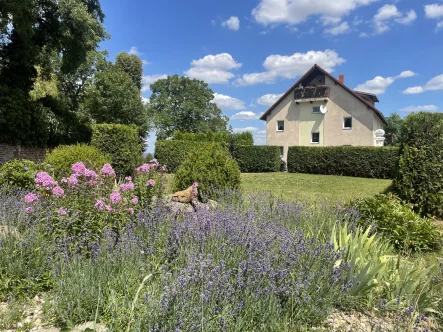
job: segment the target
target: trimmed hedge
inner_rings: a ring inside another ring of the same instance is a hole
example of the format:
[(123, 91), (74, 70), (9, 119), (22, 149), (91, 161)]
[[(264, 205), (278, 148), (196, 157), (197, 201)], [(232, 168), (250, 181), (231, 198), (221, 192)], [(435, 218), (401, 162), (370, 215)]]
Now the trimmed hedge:
[(234, 158), (237, 162), (240, 168), (242, 173), (251, 173), (274, 172), (278, 172), (280, 169), (280, 148), (277, 146), (237, 146), (236, 150), (232, 153)]
[(402, 139), (400, 150), (401, 156), (397, 176), (394, 181), (394, 186), (399, 196), (407, 202), (412, 203), (417, 211), (424, 215), (430, 215), (442, 218), (443, 214), (443, 113), (431, 113), (419, 112), (421, 113), (412, 114), (405, 118), (403, 122), (401, 135)]
[(111, 157), (111, 163), (118, 176), (130, 175), (133, 171), (142, 161), (142, 153), (143, 147), (139, 140), (139, 128), (134, 125), (110, 124), (97, 124), (92, 127), (93, 132), (92, 136), (91, 145), (97, 147), (101, 152), (108, 153)]
[(288, 171), (295, 173), (304, 173), (347, 176), (371, 178), (394, 179), (399, 161), (399, 149), (395, 147), (356, 147), (348, 146), (326, 147), (309, 147), (296, 146), (289, 147), (288, 156)]
[(168, 172), (175, 173), (177, 169), (189, 153), (196, 148), (211, 144), (208, 142), (184, 141), (176, 140), (166, 140), (162, 141), (157, 141), (155, 145), (155, 151), (154, 155), (160, 164), (167, 166)]

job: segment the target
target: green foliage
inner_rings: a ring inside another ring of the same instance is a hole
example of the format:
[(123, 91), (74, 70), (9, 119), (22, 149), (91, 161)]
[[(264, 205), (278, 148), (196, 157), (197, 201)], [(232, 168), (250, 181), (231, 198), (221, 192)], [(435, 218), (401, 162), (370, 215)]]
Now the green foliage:
[(235, 159), (239, 166), (242, 173), (253, 173), (274, 172), (278, 172), (280, 169), (280, 148), (277, 146), (256, 146), (253, 145), (249, 146), (237, 146), (233, 154), (233, 158)]
[(82, 161), (88, 168), (98, 171), (104, 164), (109, 163), (111, 159), (109, 155), (101, 152), (98, 148), (84, 144), (77, 144), (75, 145), (59, 146), (47, 154), (44, 163), (50, 165), (54, 170), (55, 177), (68, 176), (72, 172), (71, 168), (72, 164)]
[(116, 66), (120, 67), (124, 71), (130, 76), (133, 82), (138, 89), (141, 90), (142, 80), (143, 68), (143, 64), (140, 58), (135, 54), (129, 54), (125, 52), (117, 54), (115, 62)]
[(209, 143), (207, 143), (188, 141), (169, 140), (161, 141), (157, 140), (155, 147), (155, 157), (161, 165), (166, 165), (169, 173), (175, 173), (177, 169), (183, 161), (188, 154), (193, 150), (200, 147), (205, 147), (209, 145)]
[(226, 149), (215, 143), (211, 143), (206, 146), (191, 150), (176, 171), (174, 189), (176, 191), (183, 190), (191, 186), (194, 182), (198, 182), (198, 186), (200, 196), (205, 199), (214, 197), (214, 191), (221, 191), (227, 189), (236, 189), (240, 187), (240, 169), (235, 160), (230, 157), (229, 153)]
[(405, 118), (402, 129), (402, 144), (400, 150), (400, 159), (398, 173), (394, 181), (394, 185), (399, 196), (403, 199), (413, 204), (416, 210), (425, 215), (430, 215), (439, 217), (443, 217), (443, 113), (428, 113), (420, 112), (422, 113), (412, 114)]
[(407, 252), (423, 250), (435, 250), (440, 248), (443, 240), (442, 235), (434, 224), (433, 220), (428, 218), (423, 218), (414, 212), (411, 205), (402, 203), (396, 196), (379, 194), (374, 197), (365, 198), (354, 201), (352, 204), (358, 211), (361, 217), (360, 224), (362, 225), (370, 223), (374, 223), (377, 231), (389, 240), (397, 250)]
[(134, 124), (139, 127), (139, 136), (142, 138), (146, 137), (148, 129), (148, 123), (146, 110), (142, 102), (139, 91), (127, 73), (126, 73), (116, 65), (108, 64), (102, 72), (97, 72), (86, 89), (82, 106), (94, 119), (98, 124), (106, 123), (123, 124), (127, 125)]
[(179, 131), (175, 131), (172, 139), (175, 140), (187, 141), (200, 142), (216, 142), (223, 145), (224, 147), (228, 148), (232, 156), (234, 154), (238, 146), (242, 145), (249, 146), (254, 145), (253, 136), (250, 132), (237, 133), (233, 133), (226, 131), (214, 132), (210, 131), (205, 133), (186, 133)]
[(150, 86), (152, 91), (149, 106), (153, 115), (158, 139), (163, 140), (172, 137), (176, 130), (192, 133), (205, 133), (211, 131), (218, 132), (226, 130), (228, 118), (222, 115), (222, 111), (212, 102), (214, 98), (214, 94), (207, 84), (202, 81), (174, 75), (157, 81)]
[(378, 147), (353, 147), (349, 146), (327, 147), (310, 147), (295, 146), (289, 147), (288, 156), (288, 168), (289, 172), (348, 176), (372, 178), (391, 179), (395, 176), (399, 158), (399, 153), (397, 148), (389, 147), (384, 148)]
[(118, 175), (130, 175), (136, 166), (141, 163), (142, 157), (142, 150), (143, 146), (139, 143), (138, 131), (136, 126), (123, 125), (117, 124), (99, 124), (93, 126), (93, 133), (91, 143), (92, 146), (94, 146), (104, 153), (110, 155), (112, 165)]
[(0, 186), (10, 186), (14, 188), (23, 189), (31, 189), (35, 188), (35, 184), (34, 179), (37, 172), (43, 168), (32, 161), (26, 160), (15, 159), (3, 164), (0, 168)]
[(401, 140), (401, 129), (403, 120), (400, 116), (399, 114), (394, 112), (389, 116), (386, 119), (388, 124), (384, 127), (385, 133), (385, 145), (390, 146), (394, 146), (398, 144)]

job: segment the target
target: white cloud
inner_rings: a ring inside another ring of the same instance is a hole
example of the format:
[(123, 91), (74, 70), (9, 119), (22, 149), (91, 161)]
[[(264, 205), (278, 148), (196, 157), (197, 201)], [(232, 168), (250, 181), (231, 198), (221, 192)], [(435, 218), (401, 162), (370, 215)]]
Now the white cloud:
[(229, 70), (240, 68), (242, 64), (235, 61), (231, 55), (227, 53), (223, 53), (215, 55), (208, 55), (203, 58), (196, 60), (191, 61), (191, 68), (184, 73), (191, 78), (193, 78), (205, 81), (207, 83), (228, 83), (229, 80), (235, 76)]
[(222, 21), (222, 26), (225, 27), (226, 27), (231, 30), (238, 31), (240, 27), (240, 22), (239, 18), (235, 16), (231, 16), (229, 19), (223, 22)]
[(149, 103), (150, 100), (148, 100), (150, 99), (143, 96), (141, 96), (142, 100), (145, 105)]
[(391, 4), (387, 4), (378, 9), (377, 13), (374, 17), (374, 26), (376, 34), (381, 34), (389, 30), (394, 21), (400, 24), (407, 25), (411, 23), (416, 20), (417, 16), (414, 10), (411, 10), (405, 14), (399, 11), (395, 5)]
[(258, 128), (254, 127), (247, 127), (243, 128), (233, 128), (233, 132), (235, 133), (239, 133), (248, 132), (254, 133), (258, 131)]
[(410, 87), (403, 91), (404, 94), (420, 94), (424, 92), (424, 91), (423, 87), (419, 86), (413, 86), (415, 87)]
[(339, 35), (347, 33), (351, 31), (349, 24), (346, 22), (342, 22), (341, 24), (334, 26), (330, 28), (325, 29), (324, 32), (327, 34), (335, 35)]
[(442, 74), (435, 77), (430, 80), (423, 86), (416, 86), (407, 88), (403, 93), (406, 94), (418, 94), (422, 93), (426, 91), (430, 91), (443, 90), (443, 74)]
[(267, 106), (271, 106), (284, 94), (266, 94), (257, 99), (257, 103), (261, 105)]
[(310, 16), (317, 15), (324, 17), (329, 20), (333, 18), (337, 19), (345, 16), (358, 7), (366, 5), (377, 1), (379, 0), (317, 0), (313, 1), (301, 0), (261, 0), (258, 6), (252, 10), (252, 15), (256, 22), (266, 25), (271, 24), (298, 24), (304, 21)]
[(426, 17), (432, 19), (437, 19), (441, 17), (443, 17), (443, 4), (439, 4), (435, 3), (433, 4), (425, 5), (424, 8)]
[(401, 110), (401, 111), (408, 112), (428, 111), (430, 112), (435, 111), (437, 111), (439, 108), (435, 105), (425, 105), (423, 106), (409, 106), (402, 109)]
[(258, 119), (260, 115), (250, 111), (242, 111), (235, 114), (231, 117), (231, 120), (253, 120)]
[(142, 87), (142, 92), (145, 92), (150, 90), (150, 84), (155, 83), (157, 80), (166, 78), (169, 76), (166, 74), (155, 74), (153, 75), (149, 75), (143, 76), (142, 81), (143, 86)]
[(137, 47), (133, 46), (132, 46), (129, 51), (128, 54), (132, 55), (136, 55), (138, 56), (142, 54), (139, 52)]
[(376, 76), (374, 79), (366, 81), (365, 83), (357, 85), (354, 90), (365, 92), (376, 94), (384, 94), (387, 88), (391, 85), (398, 79), (402, 78), (406, 78), (416, 76), (415, 72), (408, 70), (402, 72), (398, 75), (393, 77), (388, 77)]
[(443, 29), (443, 21), (441, 21), (437, 23), (435, 31), (440, 31), (438, 30)]
[(252, 73), (243, 75), (235, 81), (235, 85), (251, 85), (259, 83), (273, 83), (278, 78), (292, 79), (304, 73), (315, 64), (319, 65), (327, 71), (332, 72), (335, 68), (337, 66), (345, 62), (345, 59), (339, 57), (339, 56), (335, 51), (326, 49), (325, 51), (309, 51), (306, 53), (295, 53), (289, 56), (277, 55), (271, 55), (266, 58), (263, 65), (266, 70), (265, 72)]
[(257, 145), (265, 145), (266, 143), (266, 130), (259, 130), (261, 131), (257, 131), (254, 136), (254, 144)]
[(212, 102), (222, 109), (236, 110), (240, 110), (245, 109), (245, 107), (244, 102), (236, 98), (231, 97), (226, 95), (215, 93), (214, 94), (214, 98)]

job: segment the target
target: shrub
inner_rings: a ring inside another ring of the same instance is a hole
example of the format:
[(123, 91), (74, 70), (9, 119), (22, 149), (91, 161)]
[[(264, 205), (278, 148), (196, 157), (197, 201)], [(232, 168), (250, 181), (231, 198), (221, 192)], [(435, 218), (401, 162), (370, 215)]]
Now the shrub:
[(193, 150), (200, 147), (206, 146), (210, 143), (204, 142), (185, 141), (173, 140), (167, 140), (165, 141), (157, 141), (155, 147), (155, 157), (160, 164), (166, 165), (170, 173), (175, 173), (177, 169), (189, 153)]
[(435, 250), (439, 248), (443, 240), (442, 235), (435, 226), (433, 220), (428, 218), (423, 218), (414, 212), (411, 205), (402, 203), (398, 198), (392, 195), (386, 195), (380, 194), (372, 197), (356, 200), (352, 204), (358, 211), (362, 219), (358, 222), (362, 225), (374, 223), (377, 231), (390, 240), (397, 250), (402, 250), (406, 252), (424, 250)]
[(77, 162), (83, 162), (85, 166), (98, 172), (103, 165), (110, 162), (110, 156), (107, 154), (102, 152), (95, 147), (84, 144), (73, 145), (59, 146), (46, 155), (44, 163), (50, 165), (49, 167), (54, 168), (54, 174), (57, 178), (63, 176), (68, 176), (71, 172), (71, 166)]
[(295, 146), (289, 148), (288, 155), (288, 168), (289, 172), (331, 175), (351, 176), (358, 177), (373, 178), (392, 179), (395, 175), (398, 163), (398, 148), (392, 147), (352, 147), (348, 146), (330, 147), (307, 147)]
[(398, 173), (394, 181), (394, 185), (399, 196), (403, 199), (413, 204), (417, 211), (423, 214), (433, 215), (442, 218), (443, 215), (443, 114), (439, 113), (422, 113), (411, 114), (403, 121), (402, 134), (402, 140), (400, 150), (400, 159)]
[(173, 140), (177, 140), (199, 142), (216, 142), (221, 144), (229, 150), (232, 155), (237, 147), (243, 145), (250, 146), (254, 144), (253, 136), (250, 132), (238, 133), (222, 132), (218, 132), (196, 133), (198, 134), (190, 133), (185, 133), (178, 131), (174, 132)]
[(235, 151), (233, 153), (233, 157), (239, 165), (241, 172), (248, 173), (273, 172), (276, 172), (280, 170), (280, 148), (277, 146), (237, 146)]
[(184, 160), (177, 170), (175, 177), (175, 191), (184, 190), (195, 182), (198, 182), (199, 188), (199, 193), (203, 199), (213, 198), (213, 192), (228, 189), (237, 189), (240, 185), (240, 170), (235, 160), (230, 157), (229, 153), (226, 149), (215, 143), (211, 143), (204, 147), (197, 149), (193, 149)]
[(101, 151), (110, 155), (111, 159), (111, 163), (118, 176), (129, 175), (137, 165), (141, 163), (142, 159), (142, 151), (143, 147), (140, 143), (139, 138), (138, 128), (134, 125), (108, 124), (98, 124), (93, 126), (93, 131), (91, 145), (95, 146)]
[(31, 189), (35, 188), (34, 177), (37, 172), (42, 167), (31, 161), (27, 160), (16, 159), (9, 161), (0, 167), (0, 186), (10, 186), (14, 188), (23, 189)]

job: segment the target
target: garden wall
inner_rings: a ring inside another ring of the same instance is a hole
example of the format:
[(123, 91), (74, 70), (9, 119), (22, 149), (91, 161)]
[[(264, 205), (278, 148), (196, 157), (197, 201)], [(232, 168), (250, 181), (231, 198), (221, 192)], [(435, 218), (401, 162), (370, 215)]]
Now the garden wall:
[(25, 159), (33, 161), (39, 163), (43, 161), (45, 157), (46, 152), (46, 148), (36, 147), (25, 147), (18, 145), (0, 144), (0, 164), (3, 164), (10, 160), (15, 159)]

